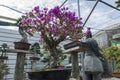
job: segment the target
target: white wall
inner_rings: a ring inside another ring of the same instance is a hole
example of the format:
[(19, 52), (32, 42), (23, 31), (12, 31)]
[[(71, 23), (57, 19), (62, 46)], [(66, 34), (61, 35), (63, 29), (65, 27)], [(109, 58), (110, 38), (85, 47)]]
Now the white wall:
[[(7, 43), (9, 47), (9, 48), (13, 49), (14, 47), (14, 46), (13, 42), (18, 41), (22, 38), (21, 37), (18, 32), (18, 31), (6, 29), (0, 28), (0, 45), (4, 43)], [(7, 63), (10, 69), (10, 74), (5, 77), (6, 79), (7, 80), (15, 80), (13, 79), (14, 77), (14, 72), (16, 61), (16, 55), (18, 54), (14, 53), (7, 53), (8, 57), (8, 58), (9, 59), (4, 62)], [(34, 43), (35, 41), (39, 41), (39, 36), (37, 35), (34, 36), (36, 37), (29, 37), (29, 43)], [(30, 60), (27, 60), (26, 59), (27, 65), (25, 65), (25, 71), (29, 71), (31, 67), (31, 63)], [(27, 54), (27, 59), (30, 59), (28, 58), (33, 55)], [(39, 62), (36, 64), (41, 65)], [(0, 53), (1, 55), (1, 51)]]

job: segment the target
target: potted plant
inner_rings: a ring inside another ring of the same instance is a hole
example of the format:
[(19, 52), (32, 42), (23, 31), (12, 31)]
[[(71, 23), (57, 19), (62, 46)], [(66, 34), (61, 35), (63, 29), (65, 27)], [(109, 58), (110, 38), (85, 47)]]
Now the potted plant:
[(71, 12), (67, 7), (59, 8), (61, 7), (57, 6), (51, 9), (45, 8), (44, 8), (40, 10), (39, 6), (36, 6), (33, 10), (25, 15), (26, 16), (21, 19), (21, 21), (20, 26), (25, 30), (28, 32), (32, 33), (36, 33), (36, 32), (40, 33), (40, 42), (45, 44), (46, 46), (47, 44), (47, 50), (49, 50), (50, 54), (49, 59), (50, 57), (50, 64), (49, 68), (55, 68), (59, 66), (59, 57), (57, 51), (58, 53), (58, 49), (57, 48), (60, 42), (64, 41), (67, 37), (71, 37), (76, 34), (82, 33), (82, 31), (83, 27), (81, 26), (82, 22), (81, 23), (81, 18), (78, 18), (75, 14), (75, 12)]
[(40, 60), (40, 58), (38, 57), (40, 54), (40, 44), (38, 42), (34, 42), (36, 43), (31, 44), (30, 48), (30, 52), (34, 53), (33, 54), (32, 58), (31, 56), (30, 59), (31, 60)]
[(50, 59), (50, 54), (49, 50), (46, 49), (48, 49), (46, 44), (43, 44), (41, 48), (41, 52), (40, 53), (41, 58), (40, 61), (44, 63), (44, 64), (43, 68), (38, 69), (40, 68), (34, 68), (33, 66), (32, 71), (33, 72), (28, 72), (29, 75), (28, 75), (31, 80), (37, 79), (35, 80), (44, 79), (49, 80), (50, 79), (54, 80), (59, 79), (68, 80), (69, 77), (71, 72), (71, 69), (65, 69), (65, 67), (61, 64), (64, 60), (66, 57), (66, 55), (64, 55), (63, 56), (62, 51), (60, 47), (57, 47), (58, 52), (57, 52), (59, 56), (59, 60), (58, 58), (59, 62), (59, 66), (55, 68), (49, 68), (51, 62)]
[(102, 48), (102, 52), (105, 57), (112, 63), (112, 67), (113, 71), (112, 70), (112, 75), (116, 77), (116, 74), (118, 77), (118, 74), (120, 78), (120, 62), (119, 64), (120, 58), (120, 50), (116, 45), (112, 43), (113, 44), (109, 47), (106, 47)]
[(40, 44), (38, 42), (34, 42), (36, 43), (31, 44), (30, 49), (29, 49), (32, 54), (31, 58), (30, 56), (29, 58), (31, 62), (31, 69), (34, 69), (34, 64), (35, 66), (36, 62), (40, 60)]
[[(19, 30), (18, 30), (22, 38), (20, 41), (14, 42), (15, 45), (14, 46), (15, 49), (28, 50), (30, 48), (30, 46), (32, 44), (28, 43), (28, 35), (33, 36), (31, 32), (28, 32), (22, 28), (22, 27), (20, 26), (21, 24), (20, 24), (21, 18), (18, 19), (18, 21), (16, 23), (19, 26)], [(21, 16), (24, 17), (24, 16)], [(29, 34), (27, 35), (27, 34)]]
[(16, 65), (15, 66), (14, 79), (17, 80), (21, 80), (25, 78), (24, 73), (24, 69), (26, 54), (26, 50), (29, 54), (29, 50), (30, 44), (28, 41), (28, 34), (32, 36), (32, 34), (24, 30), (20, 25), (21, 18), (19, 19), (18, 20), (16, 23), (19, 28), (18, 32), (19, 30), (19, 32), (22, 37), (22, 39), (20, 41), (14, 42), (14, 46), (15, 50), (14, 50), (17, 54)]
[(2, 52), (0, 58), (1, 60), (5, 60), (9, 58), (8, 57), (6, 53), (6, 49), (8, 49), (9, 48), (7, 44), (5, 43), (3, 43), (0, 47), (0, 52)]

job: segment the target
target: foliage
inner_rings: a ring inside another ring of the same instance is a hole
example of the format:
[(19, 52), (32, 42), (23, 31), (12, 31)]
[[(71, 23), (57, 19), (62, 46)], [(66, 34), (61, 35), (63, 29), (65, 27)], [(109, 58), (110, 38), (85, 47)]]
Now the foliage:
[(115, 3), (117, 6), (115, 7), (120, 7), (120, 0), (116, 0), (118, 1), (115, 1)]
[[(42, 48), (41, 54), (42, 56), (40, 57), (42, 57), (41, 61), (45, 63), (47, 64), (43, 67), (46, 68), (44, 69), (49, 68), (50, 64), (50, 51), (48, 49), (46, 44), (44, 44)], [(58, 61), (59, 65), (57, 66), (61, 66), (61, 63), (65, 60), (67, 56), (63, 54), (61, 48), (59, 47), (57, 47)]]
[[(4, 80), (4, 76), (8, 74), (9, 74), (9, 69), (7, 65), (7, 64), (4, 63), (4, 60), (1, 59), (0, 62), (0, 80)], [(9, 48), (7, 44), (5, 43), (3, 43), (0, 47), (0, 52), (2, 52), (1, 57), (5, 56), (6, 55), (6, 49), (8, 49)], [(5, 55), (4, 54), (5, 52)]]
[(37, 6), (33, 8), (32, 11), (31, 11), (24, 16), (26, 17), (22, 17), (21, 21), (20, 22), (20, 27), (23, 27), (21, 28), (27, 31), (25, 32), (29, 32), (33, 34), (37, 32), (40, 33), (40, 42), (45, 43), (47, 45), (47, 49), (50, 53), (50, 57), (49, 55), (50, 61), (52, 61), (50, 65), (52, 66), (50, 67), (55, 67), (59, 65), (59, 61), (58, 50), (60, 49), (57, 49), (59, 43), (67, 38), (68, 36), (71, 37), (74, 35), (81, 33), (82, 33), (82, 31), (83, 27), (81, 26), (82, 22), (82, 18), (78, 18), (75, 14), (75, 12), (71, 12), (67, 7), (59, 8), (61, 7), (57, 6), (51, 9), (46, 8), (40, 9), (39, 6)]
[(4, 76), (8, 74), (9, 74), (9, 69), (7, 65), (8, 64), (6, 64), (2, 62), (0, 62), (0, 80), (4, 80)]
[(30, 51), (36, 54), (40, 54), (40, 47), (39, 43), (35, 42), (36, 43), (31, 44), (30, 49)]
[(105, 57), (111, 61), (113, 60), (113, 57), (115, 59), (117, 68), (116, 71), (120, 71), (120, 62), (119, 64), (120, 60), (120, 50), (116, 45), (112, 45), (109, 47), (103, 47), (102, 49), (102, 53)]
[(6, 54), (6, 49), (8, 49), (9, 48), (7, 44), (5, 43), (3, 43), (0, 47), (0, 52), (2, 52), (1, 56), (7, 55)]

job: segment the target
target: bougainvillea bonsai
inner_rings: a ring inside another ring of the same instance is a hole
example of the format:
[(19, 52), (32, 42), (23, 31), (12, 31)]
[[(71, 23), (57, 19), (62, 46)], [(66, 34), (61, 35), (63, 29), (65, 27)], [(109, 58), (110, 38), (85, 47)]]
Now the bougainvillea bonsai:
[(60, 42), (65, 40), (68, 36), (71, 37), (76, 34), (81, 33), (82, 33), (82, 31), (83, 27), (81, 26), (82, 22), (82, 18), (78, 18), (75, 13), (76, 12), (72, 12), (68, 9), (70, 8), (65, 7), (61, 8), (58, 6), (55, 7), (51, 9), (45, 8), (41, 9), (39, 8), (41, 7), (37, 6), (33, 8), (32, 11), (28, 12), (24, 17), (23, 16), (20, 22), (20, 26), (25, 30), (28, 32), (32, 33), (36, 33), (36, 32), (40, 33), (40, 42), (46, 44), (48, 48), (48, 49), (50, 52), (50, 60), (52, 61), (50, 67), (50, 68), (54, 68), (58, 66), (59, 66), (58, 61), (58, 57), (59, 57), (57, 53), (57, 47)]

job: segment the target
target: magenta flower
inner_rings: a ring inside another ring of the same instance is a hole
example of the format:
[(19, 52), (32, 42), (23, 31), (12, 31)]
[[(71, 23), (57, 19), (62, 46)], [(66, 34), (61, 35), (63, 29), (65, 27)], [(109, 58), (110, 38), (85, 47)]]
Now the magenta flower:
[(34, 7), (34, 11), (39, 12), (39, 6), (35, 6), (37, 7)]
[(92, 33), (90, 29), (91, 28), (87, 28), (87, 29), (86, 33), (89, 34), (91, 34)]
[[(28, 13), (27, 13), (25, 17), (23, 17), (20, 23), (21, 23), (21, 27), (28, 32), (33, 33), (37, 32), (40, 33), (40, 38), (39, 42), (45, 43), (46, 44), (49, 51), (52, 57), (49, 57), (52, 59), (49, 61), (55, 61), (53, 62), (52, 62), (51, 67), (55, 67), (58, 66), (59, 62), (58, 63), (59, 56), (57, 55), (61, 55), (56, 53), (58, 53), (57, 48), (58, 44), (62, 41), (66, 39), (68, 36), (71, 37), (82, 32), (83, 27), (82, 26), (82, 18), (79, 19), (76, 15), (75, 12), (70, 11), (69, 8), (65, 7), (61, 8), (58, 6), (55, 7), (51, 9), (46, 8), (40, 9), (39, 6), (36, 6), (36, 7), (32, 9), (33, 10)], [(61, 70), (64, 68), (60, 68)]]
[[(21, 26), (27, 31), (31, 31), (32, 33), (37, 32), (41, 32), (42, 36), (46, 35), (49, 39), (49, 37), (50, 36), (52, 36), (54, 41), (54, 37), (59, 36), (58, 37), (64, 36), (64, 39), (61, 40), (64, 40), (66, 36), (72, 36), (75, 32), (76, 34), (80, 32), (81, 33), (83, 28), (82, 25), (82, 18), (79, 19), (76, 15), (75, 12), (72, 12), (68, 9), (70, 8), (65, 7), (61, 8), (58, 6), (55, 7), (51, 9), (46, 8), (40, 9), (39, 6), (35, 6), (37, 7), (34, 7), (32, 11), (26, 14), (26, 17), (23, 17), (21, 21)], [(49, 34), (49, 36), (47, 35)], [(57, 38), (59, 39), (61, 38)]]

